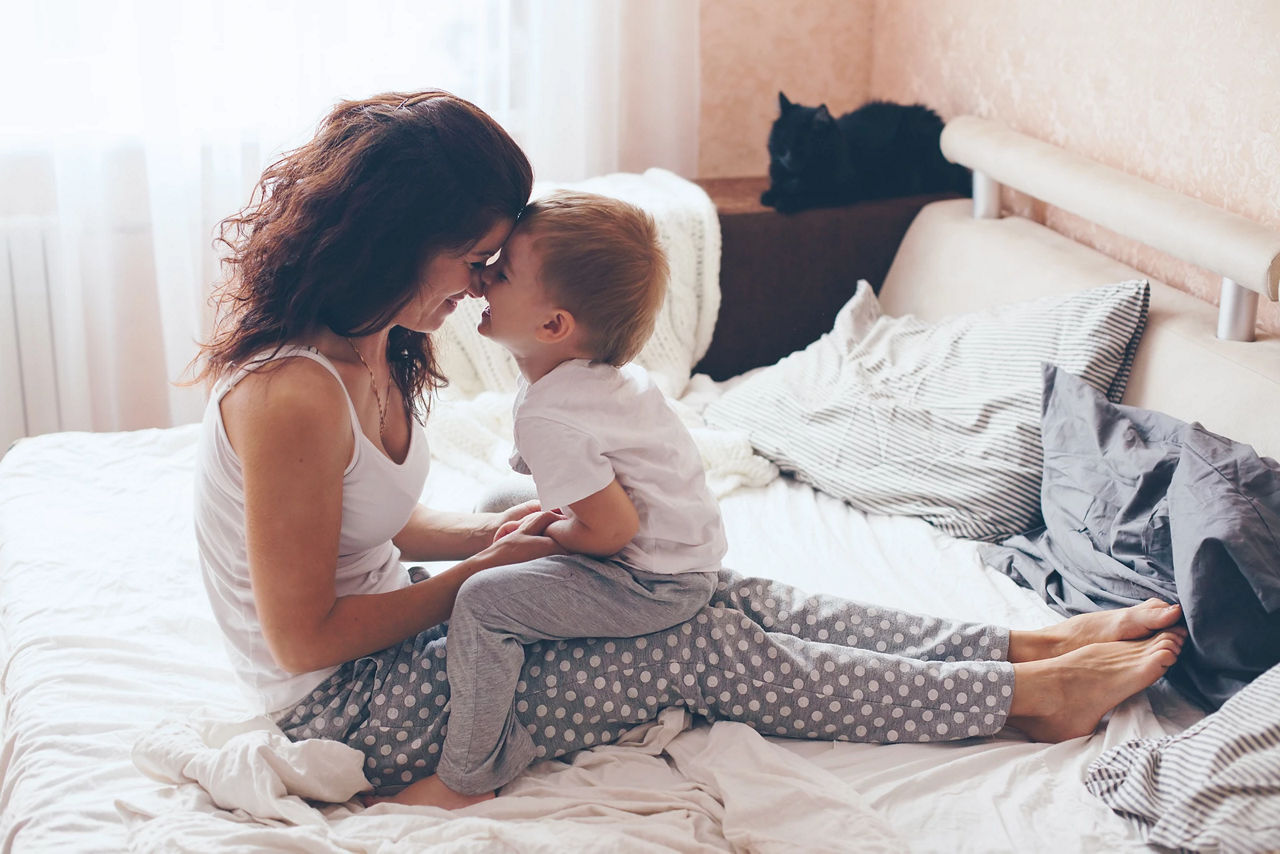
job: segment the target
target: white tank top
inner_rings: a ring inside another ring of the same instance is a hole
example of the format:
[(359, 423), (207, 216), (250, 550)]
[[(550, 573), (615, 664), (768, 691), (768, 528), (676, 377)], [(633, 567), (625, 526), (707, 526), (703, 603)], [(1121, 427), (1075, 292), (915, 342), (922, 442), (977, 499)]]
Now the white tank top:
[[(292, 707), (337, 668), (292, 674), (277, 666), (265, 643), (251, 589), (245, 531), (244, 489), (241, 464), (227, 437), (220, 410), (221, 399), (248, 373), (273, 358), (304, 357), (322, 364), (343, 385), (331, 362), (311, 347), (283, 347), (276, 356), (258, 355), (215, 385), (205, 412), (198, 450), (195, 492), (195, 528), (204, 582), (215, 618), (223, 633), (237, 679), (257, 712), (276, 712)], [(430, 462), (425, 434), (416, 422), (411, 423), (409, 447), (403, 464), (394, 463), (365, 436), (348, 395), (348, 404), (355, 441), (353, 455), (343, 474), (342, 520), (335, 578), (337, 595), (370, 594), (398, 589), (411, 583), (391, 538), (403, 528), (421, 496)]]

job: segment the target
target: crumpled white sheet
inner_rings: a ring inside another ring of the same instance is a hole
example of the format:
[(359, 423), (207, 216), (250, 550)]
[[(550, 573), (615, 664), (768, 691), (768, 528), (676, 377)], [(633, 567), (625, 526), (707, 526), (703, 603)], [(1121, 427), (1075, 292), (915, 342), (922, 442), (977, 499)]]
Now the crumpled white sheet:
[(135, 765), (149, 776), (171, 785), (146, 798), (115, 802), (128, 828), (131, 851), (254, 852), (265, 850), (313, 852), (485, 851), (500, 850), (554, 854), (577, 850), (632, 852), (899, 852), (908, 847), (851, 787), (807, 761), (768, 741), (746, 725), (728, 722), (691, 727), (691, 717), (681, 709), (666, 709), (653, 724), (632, 730), (619, 743), (576, 754), (571, 761), (540, 762), (502, 790), (501, 797), (457, 812), (385, 803), (365, 810), (350, 798), (366, 787), (360, 752), (339, 743), (313, 740), (291, 743), (266, 717), (234, 722), (203, 718), (170, 719), (139, 741), (134, 750)]

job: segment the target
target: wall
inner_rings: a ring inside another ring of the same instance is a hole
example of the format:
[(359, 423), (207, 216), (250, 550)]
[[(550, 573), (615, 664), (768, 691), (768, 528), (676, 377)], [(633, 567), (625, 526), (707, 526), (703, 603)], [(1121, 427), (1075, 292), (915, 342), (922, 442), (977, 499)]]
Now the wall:
[(767, 174), (768, 162), (766, 143), (770, 125), (777, 115), (779, 89), (799, 103), (826, 102), (834, 113), (846, 112), (867, 100), (871, 76), (873, 0), (701, 0), (700, 20), (701, 62), (701, 111), (699, 135), (698, 175), (703, 178)]
[[(873, 0), (869, 3), (762, 3), (755, 0), (702, 0), (702, 123), (699, 162), (703, 177), (766, 172), (764, 141), (776, 107), (774, 90), (780, 85), (800, 101), (826, 99), (835, 112), (872, 97), (929, 104), (945, 117), (975, 113), (1280, 230), (1280, 3), (1275, 0), (996, 0)], [(1006, 204), (1160, 279), (1216, 303), (1218, 278), (1058, 212), (1010, 195)], [(1280, 333), (1280, 306), (1263, 301), (1259, 309), (1259, 330)], [(831, 92), (858, 93), (840, 101)]]

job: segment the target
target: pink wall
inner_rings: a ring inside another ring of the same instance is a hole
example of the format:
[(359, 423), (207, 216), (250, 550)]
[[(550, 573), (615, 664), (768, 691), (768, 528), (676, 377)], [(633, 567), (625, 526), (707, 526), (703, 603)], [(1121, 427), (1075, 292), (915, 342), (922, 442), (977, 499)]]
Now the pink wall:
[[(768, 166), (763, 144), (775, 109), (775, 89), (795, 86), (797, 100), (827, 100), (833, 110), (845, 110), (868, 97), (929, 104), (946, 118), (962, 114), (981, 115), (1280, 230), (1280, 4), (1272, 0), (1125, 0), (971, 0), (944, 3), (933, 0), (870, 0), (852, 3), (770, 3), (703, 0), (701, 171), (703, 175), (762, 174)], [(1215, 302), (1218, 278), (1050, 209), (1010, 196), (1008, 205), (1161, 279)], [(1264, 301), (1259, 310), (1259, 328), (1280, 333), (1280, 308)], [(751, 71), (740, 70), (757, 52), (762, 59)], [(837, 76), (810, 76), (815, 67)], [(771, 42), (771, 31), (783, 31), (786, 36)]]
[(699, 176), (706, 178), (767, 174), (768, 164), (766, 141), (770, 125), (777, 115), (779, 89), (801, 104), (825, 101), (835, 114), (852, 109), (867, 100), (871, 77), (873, 0), (702, 0), (700, 13), (701, 113), (699, 136)]

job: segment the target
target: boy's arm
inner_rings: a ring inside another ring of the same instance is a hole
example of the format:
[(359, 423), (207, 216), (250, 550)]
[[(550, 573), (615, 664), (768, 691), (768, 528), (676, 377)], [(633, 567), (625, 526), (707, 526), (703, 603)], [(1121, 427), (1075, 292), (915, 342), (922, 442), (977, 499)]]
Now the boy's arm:
[(574, 515), (551, 523), (544, 533), (567, 551), (601, 557), (615, 554), (634, 538), (639, 528), (639, 518), (635, 507), (618, 481), (614, 479), (607, 487), (569, 506)]

